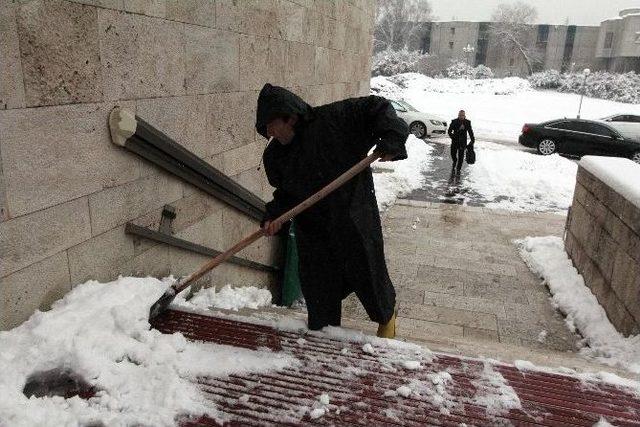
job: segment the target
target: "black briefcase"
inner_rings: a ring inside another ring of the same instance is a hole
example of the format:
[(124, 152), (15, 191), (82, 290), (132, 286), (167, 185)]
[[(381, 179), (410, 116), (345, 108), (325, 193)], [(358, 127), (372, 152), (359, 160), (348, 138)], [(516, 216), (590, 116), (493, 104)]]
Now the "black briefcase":
[(466, 162), (471, 165), (475, 163), (476, 159), (476, 155), (474, 150), (472, 146), (468, 146), (466, 150)]

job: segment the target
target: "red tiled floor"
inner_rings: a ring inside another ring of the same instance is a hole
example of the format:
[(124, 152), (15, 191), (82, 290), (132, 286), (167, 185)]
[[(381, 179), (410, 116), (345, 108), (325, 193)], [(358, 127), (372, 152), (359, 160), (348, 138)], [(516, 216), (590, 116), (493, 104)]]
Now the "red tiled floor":
[[(406, 356), (407, 350), (376, 347), (376, 354), (367, 354), (362, 349), (362, 343), (346, 342), (324, 336), (278, 331), (272, 328), (220, 318), (169, 310), (154, 321), (154, 327), (165, 333), (182, 332), (187, 338), (254, 349), (264, 347), (290, 354), (302, 362), (299, 366), (265, 374), (233, 375), (227, 378), (199, 378), (198, 386), (230, 420), (224, 425), (363, 425), (372, 426), (393, 425), (414, 426), (437, 425), (453, 426), (466, 425), (502, 425), (591, 426), (604, 417), (612, 424), (623, 426), (640, 426), (640, 398), (632, 392), (609, 384), (588, 382), (572, 376), (520, 370), (506, 364), (491, 364), (491, 368), (500, 373), (520, 398), (522, 409), (505, 411), (492, 415), (487, 413), (487, 408), (473, 399), (479, 392), (497, 390), (482, 374), (486, 361), (436, 354), (418, 370), (407, 370), (390, 362)], [(424, 395), (384, 397), (384, 393), (413, 381), (432, 386), (432, 375), (447, 371), (452, 379), (446, 386), (449, 413), (443, 413), (440, 406)], [(321, 393), (330, 394), (332, 409), (320, 418), (310, 419), (309, 410)], [(198, 419), (181, 419), (181, 426), (220, 425), (211, 419), (203, 417)], [(244, 395), (249, 396), (249, 402), (243, 403), (239, 398)], [(297, 341), (302, 337), (306, 340), (302, 345)]]

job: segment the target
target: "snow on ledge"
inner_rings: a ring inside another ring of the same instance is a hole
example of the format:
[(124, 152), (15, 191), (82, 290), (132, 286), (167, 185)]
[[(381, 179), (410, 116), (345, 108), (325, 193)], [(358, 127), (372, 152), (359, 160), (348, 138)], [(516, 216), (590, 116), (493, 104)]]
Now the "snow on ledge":
[(625, 337), (620, 334), (610, 322), (604, 309), (599, 303), (596, 297), (586, 285), (583, 278), (574, 266), (566, 253), (562, 239), (556, 236), (546, 236), (542, 237), (528, 237), (513, 242), (519, 247), (520, 255), (533, 273), (544, 279), (552, 295), (553, 305), (566, 315), (565, 322), (571, 331), (579, 330), (585, 340), (586, 345), (580, 349), (580, 354), (611, 366), (616, 366), (636, 374), (640, 373), (640, 335)]
[(598, 178), (633, 204), (640, 209), (640, 165), (628, 159), (623, 158), (592, 156), (584, 156), (580, 162), (579, 165)]

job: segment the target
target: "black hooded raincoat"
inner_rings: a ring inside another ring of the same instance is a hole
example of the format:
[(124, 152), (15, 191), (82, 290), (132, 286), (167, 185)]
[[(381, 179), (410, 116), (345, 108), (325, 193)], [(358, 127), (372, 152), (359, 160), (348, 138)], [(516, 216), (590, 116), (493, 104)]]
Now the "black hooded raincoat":
[[(266, 125), (273, 118), (298, 115), (294, 139), (287, 146), (274, 139), (266, 148), (263, 156), (265, 171), (270, 184), (275, 188), (272, 201), (267, 204), (266, 220), (274, 219), (322, 188), (366, 156), (374, 144), (381, 153), (394, 155), (393, 161), (407, 158), (405, 144), (409, 130), (387, 100), (376, 96), (349, 99), (318, 107), (312, 108), (298, 96), (283, 88), (265, 84), (258, 97), (256, 129), (266, 139)], [(367, 169), (296, 218), (296, 227), (301, 287), (307, 304), (309, 328), (314, 329), (340, 324), (341, 301), (352, 292), (356, 293), (372, 321), (385, 324), (392, 315), (395, 305), (395, 292), (386, 268), (380, 219), (375, 196), (371, 169)]]

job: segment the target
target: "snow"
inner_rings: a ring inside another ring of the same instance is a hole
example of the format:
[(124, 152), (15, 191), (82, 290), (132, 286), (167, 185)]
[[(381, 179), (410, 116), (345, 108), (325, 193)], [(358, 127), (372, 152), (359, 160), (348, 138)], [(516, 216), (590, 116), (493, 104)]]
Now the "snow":
[[(572, 203), (577, 169), (577, 163), (558, 155), (541, 156), (524, 151), (513, 150), (504, 145), (477, 140), (475, 146), (478, 162), (466, 168), (467, 174), (464, 180), (464, 186), (481, 196), (484, 205), (489, 208), (502, 209), (524, 212), (552, 212), (564, 214)], [(442, 186), (441, 182), (437, 181), (425, 182), (422, 186)], [(434, 161), (430, 152), (428, 161), (429, 165)], [(417, 228), (418, 221), (413, 221), (412, 228)], [(440, 141), (447, 145), (450, 141)]]
[(325, 415), (326, 410), (323, 408), (317, 408), (312, 410), (311, 410), (309, 415), (311, 419), (316, 419), (321, 417)]
[(461, 94), (481, 93), (495, 95), (504, 95), (516, 93), (532, 91), (531, 85), (527, 80), (517, 77), (509, 77), (497, 79), (471, 79), (449, 78), (433, 78), (417, 73), (405, 73), (389, 77), (388, 79), (400, 87), (405, 89), (405, 93), (422, 93), (426, 92), (458, 94), (458, 99)]
[[(328, 394), (324, 393), (316, 397), (319, 399), (314, 403), (312, 408), (310, 408), (309, 415), (311, 419), (317, 419), (325, 415), (333, 406), (334, 410), (336, 405), (330, 406), (330, 398)], [(338, 411), (335, 412), (338, 413)]]
[(490, 208), (498, 208), (516, 211), (548, 211), (565, 212), (572, 203), (577, 166), (574, 162), (556, 154), (549, 156), (541, 156), (522, 151), (504, 149), (500, 150), (490, 149), (483, 149), (481, 140), (475, 144), (478, 162), (468, 168), (467, 185), (487, 200), (486, 206)]
[(585, 156), (580, 160), (580, 166), (587, 170), (629, 201), (640, 209), (640, 165), (628, 159), (611, 157)]
[(453, 398), (448, 391), (447, 387), (452, 380), (451, 374), (445, 371), (427, 374), (428, 381), (424, 381), (413, 379), (408, 383), (400, 386), (393, 390), (387, 390), (384, 394), (385, 397), (399, 397), (407, 398), (409, 397), (424, 398), (434, 405), (438, 407), (441, 413), (445, 414), (449, 414), (451, 409), (454, 405)]
[(245, 308), (256, 309), (271, 305), (272, 296), (269, 290), (255, 287), (254, 286), (234, 287), (230, 285), (226, 285), (218, 292), (216, 287), (203, 288), (194, 294), (192, 298), (186, 301), (184, 295), (187, 293), (183, 292), (175, 298), (174, 304), (179, 307), (187, 307), (207, 309), (210, 308), (215, 308), (231, 310), (237, 310)]
[(579, 330), (588, 345), (580, 349), (580, 354), (597, 360), (608, 365), (620, 367), (634, 373), (640, 373), (640, 335), (625, 337), (620, 334), (610, 322), (604, 310), (584, 282), (583, 278), (573, 266), (565, 251), (562, 239), (554, 235), (544, 237), (529, 237), (516, 241), (521, 255), (532, 271), (542, 277), (551, 291), (553, 304), (566, 315), (566, 322), (570, 328)]
[[(179, 414), (207, 415), (222, 420), (213, 405), (202, 396), (190, 379), (199, 376), (224, 376), (234, 373), (263, 372), (295, 365), (297, 359), (267, 350), (256, 351), (214, 344), (189, 342), (182, 334), (165, 335), (149, 327), (148, 308), (166, 291), (171, 279), (162, 281), (152, 278), (120, 278), (107, 284), (91, 281), (77, 286), (47, 312), (36, 312), (29, 320), (13, 330), (0, 333), (0, 424), (15, 426), (54, 426), (103, 423), (107, 425), (174, 425), (174, 417)], [(66, 399), (59, 397), (28, 398), (21, 392), (30, 375), (57, 368), (69, 369), (100, 391), (88, 401), (77, 397)]]
[(637, 88), (640, 84), (640, 76), (632, 71), (624, 73), (614, 73), (603, 71), (598, 71), (585, 75), (583, 71), (564, 73), (560, 73), (556, 70), (546, 70), (531, 75), (528, 79), (532, 86), (536, 88), (542, 88), (553, 89), (559, 92), (565, 92), (577, 94), (582, 94), (594, 98), (607, 99), (632, 104), (636, 104), (640, 102), (640, 93)]
[(473, 400), (476, 404), (487, 407), (487, 414), (496, 416), (506, 414), (512, 409), (522, 409), (522, 405), (518, 396), (514, 389), (508, 385), (506, 379), (495, 369), (491, 363), (485, 362), (481, 379), (481, 381), (472, 381), (477, 389)]
[(406, 146), (408, 158), (404, 160), (392, 162), (376, 162), (372, 165), (374, 184), (376, 193), (376, 197), (379, 209), (383, 210), (394, 203), (397, 198), (407, 194), (413, 190), (421, 187), (424, 182), (424, 178), (422, 171), (427, 169), (430, 165), (429, 158), (429, 153), (433, 152), (433, 148), (411, 134), (407, 140)]
[(537, 341), (541, 343), (544, 343), (546, 340), (546, 336), (547, 338), (548, 333), (545, 329), (538, 334)]
[(318, 397), (318, 398), (321, 404), (322, 403), (324, 405), (329, 405), (330, 401), (330, 398), (328, 394), (324, 393)]
[(362, 351), (368, 354), (375, 354), (375, 351), (370, 343), (363, 344)]
[[(464, 109), (467, 116), (472, 122), (476, 137), (516, 143), (524, 123), (536, 123), (564, 117), (576, 117), (581, 95), (548, 91), (532, 90), (528, 82), (515, 78), (470, 80), (458, 79), (435, 79), (413, 73), (390, 77), (376, 77), (371, 79), (371, 89), (372, 93), (395, 99), (405, 100), (421, 111), (451, 119), (457, 115), (458, 110)], [(622, 112), (630, 114), (640, 114), (640, 104), (631, 104), (586, 97), (583, 101), (581, 117), (585, 119), (595, 119)], [(402, 87), (395, 82), (401, 82), (406, 87)]]
[(420, 369), (421, 366), (420, 361), (415, 361), (411, 360), (409, 361), (404, 361), (402, 362), (402, 366), (406, 369), (411, 370), (415, 370)]
[(601, 417), (597, 423), (592, 426), (595, 427), (613, 427), (613, 425), (606, 420), (606, 418)]
[(406, 398), (410, 396), (412, 393), (412, 391), (410, 387), (406, 386), (401, 386), (396, 389), (396, 393), (401, 396)]

